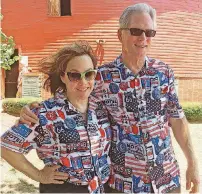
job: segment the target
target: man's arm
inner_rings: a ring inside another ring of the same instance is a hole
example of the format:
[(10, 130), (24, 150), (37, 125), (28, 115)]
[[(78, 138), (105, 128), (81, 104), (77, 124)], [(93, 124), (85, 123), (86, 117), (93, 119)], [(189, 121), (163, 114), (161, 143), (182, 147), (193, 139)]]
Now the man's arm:
[[(186, 174), (186, 181), (187, 179), (186, 185), (186, 189), (189, 190), (190, 188), (193, 193), (199, 192), (199, 176), (197, 160), (195, 155), (192, 143), (187, 120), (186, 121), (186, 117), (184, 117), (180, 119), (170, 118), (170, 122), (175, 138), (180, 146), (187, 160), (187, 164), (188, 166)], [(191, 187), (191, 183), (193, 183), (193, 187), (192, 188)]]
[[(33, 102), (30, 104), (25, 106), (21, 109), (19, 121), (18, 119), (15, 124), (16, 127), (19, 123), (20, 122), (24, 124), (31, 125), (31, 123), (37, 124), (39, 121), (38, 117), (31, 111), (31, 109), (40, 107), (38, 102)], [(92, 91), (91, 95), (95, 100), (95, 97), (97, 102), (100, 101), (102, 102), (103, 93), (102, 89), (103, 83), (103, 79), (101, 77), (101, 71), (100, 73), (98, 69), (97, 77), (99, 77), (100, 78), (96, 78), (93, 93)]]

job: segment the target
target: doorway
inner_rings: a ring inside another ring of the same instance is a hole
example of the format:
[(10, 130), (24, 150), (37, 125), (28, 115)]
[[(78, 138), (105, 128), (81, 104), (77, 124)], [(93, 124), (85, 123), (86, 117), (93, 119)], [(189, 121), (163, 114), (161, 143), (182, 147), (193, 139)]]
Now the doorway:
[[(11, 70), (7, 70), (6, 72), (5, 85), (5, 98), (14, 98), (16, 97), (17, 89), (17, 84), (19, 83), (17, 83), (19, 72), (19, 60), (17, 61), (13, 64), (11, 66)], [(15, 49), (14, 54), (13, 56), (17, 56), (18, 54), (18, 49)]]

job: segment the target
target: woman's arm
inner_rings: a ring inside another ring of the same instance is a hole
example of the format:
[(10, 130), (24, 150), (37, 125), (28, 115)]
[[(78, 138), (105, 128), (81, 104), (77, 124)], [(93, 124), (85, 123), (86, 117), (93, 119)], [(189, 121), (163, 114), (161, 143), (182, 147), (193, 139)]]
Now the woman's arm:
[(19, 153), (17, 153), (1, 146), (1, 157), (4, 159), (12, 166), (16, 169), (35, 181), (40, 182), (44, 184), (52, 184), (50, 183), (57, 184), (61, 184), (65, 183), (62, 181), (65, 180), (68, 178), (68, 174), (66, 173), (56, 171), (60, 166), (57, 165), (50, 167), (45, 166), (42, 170), (37, 169), (34, 165), (29, 162), (23, 154)]
[(16, 169), (32, 179), (38, 182), (40, 182), (39, 178), (40, 172), (40, 170), (38, 169), (28, 161), (24, 155), (20, 153), (17, 153), (1, 146), (1, 157), (4, 159), (12, 166)]

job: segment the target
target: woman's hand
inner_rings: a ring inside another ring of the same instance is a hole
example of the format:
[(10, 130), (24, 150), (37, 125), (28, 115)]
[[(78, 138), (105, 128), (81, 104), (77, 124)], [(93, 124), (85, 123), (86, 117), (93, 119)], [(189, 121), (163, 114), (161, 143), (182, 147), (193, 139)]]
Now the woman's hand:
[(62, 172), (58, 172), (57, 169), (61, 167), (58, 165), (54, 165), (56, 166), (50, 166), (52, 167), (46, 166), (41, 170), (39, 172), (39, 182), (43, 184), (63, 184), (65, 180), (67, 180), (69, 176), (68, 175), (67, 173)]

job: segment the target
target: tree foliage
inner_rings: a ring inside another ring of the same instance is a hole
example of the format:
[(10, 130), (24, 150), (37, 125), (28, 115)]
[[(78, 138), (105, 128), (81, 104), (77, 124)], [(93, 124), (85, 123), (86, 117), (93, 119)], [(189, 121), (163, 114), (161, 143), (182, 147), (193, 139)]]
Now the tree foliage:
[[(15, 43), (13, 37), (11, 36), (8, 37), (4, 32), (3, 34), (2, 28), (0, 29), (1, 33), (1, 47), (0, 45), (1, 54), (0, 67), (4, 68), (5, 70), (9, 70), (11, 69), (11, 65), (16, 61), (18, 61), (20, 57), (18, 56), (13, 56), (15, 48)], [(1, 13), (0, 17), (1, 21), (3, 19), (3, 15)]]

